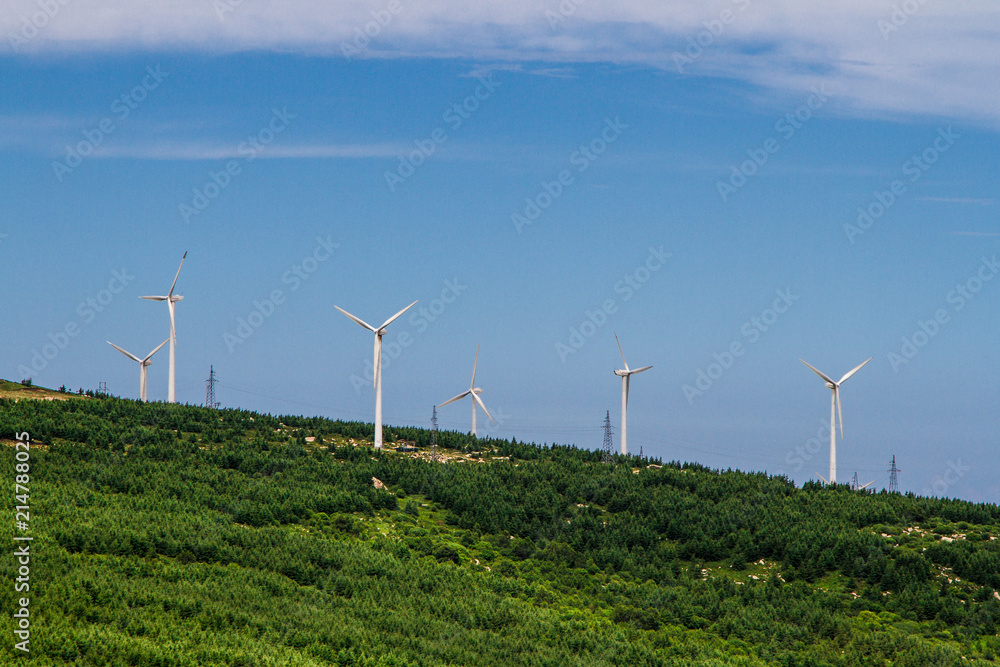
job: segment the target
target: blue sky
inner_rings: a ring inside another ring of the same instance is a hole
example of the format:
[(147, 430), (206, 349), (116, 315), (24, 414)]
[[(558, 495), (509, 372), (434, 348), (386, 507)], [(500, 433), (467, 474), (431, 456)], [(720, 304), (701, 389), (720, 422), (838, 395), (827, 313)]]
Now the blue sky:
[[(6, 262), (0, 376), (18, 381), (28, 369), (37, 385), (94, 388), (104, 380), (113, 394), (138, 396), (137, 368), (103, 341), (143, 356), (168, 336), (167, 308), (137, 297), (167, 292), (183, 252), (189, 253), (178, 282), (178, 400), (201, 403), (210, 364), (221, 378), (216, 397), (227, 407), (372, 420), (374, 392), (365, 376), (372, 336), (335, 311), (335, 304), (376, 325), (416, 298), (420, 302), (388, 329), (384, 367), (385, 423), (428, 426), (432, 406), (467, 388), (477, 344), (481, 345), (477, 383), (498, 424), (479, 416), (480, 434), (599, 448), (605, 410), (619, 429), (618, 333), (630, 366), (654, 365), (633, 379), (629, 405), (629, 450), (708, 465), (787, 474), (800, 483), (827, 469), (827, 427), (829, 392), (799, 357), (837, 378), (870, 356), (873, 360), (843, 387), (845, 439), (838, 444), (838, 479), (886, 484), (889, 459), (896, 455), (904, 490), (995, 502), (1000, 494), (996, 427), (1000, 231), (998, 227), (997, 12), (985, 3), (847, 3), (834, 9), (811, 3), (522, 2), (487, 8), (449, 3), (361, 2), (329, 8), (295, 2), (270, 7), (227, 1), (141, 8), (108, 0), (43, 3), (18, 0), (0, 13), (0, 176), (3, 180), (0, 256)], [(149, 368), (150, 399), (166, 399), (166, 349)], [(440, 409), (441, 426), (467, 431), (471, 409), (464, 403)]]

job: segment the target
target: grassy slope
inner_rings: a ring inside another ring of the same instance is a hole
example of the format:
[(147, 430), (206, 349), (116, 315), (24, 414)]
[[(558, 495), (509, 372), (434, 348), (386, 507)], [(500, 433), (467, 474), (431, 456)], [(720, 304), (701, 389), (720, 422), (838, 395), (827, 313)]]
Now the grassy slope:
[[(295, 429), (278, 431), (255, 470), (221, 468), (212, 455), (242, 442), (211, 442), (204, 433), (182, 432), (177, 446), (194, 439), (183, 459), (164, 461), (152, 449), (92, 452), (81, 460), (79, 444), (58, 439), (33, 452), (33, 549), (39, 556), (32, 569), (33, 657), (37, 664), (142, 665), (509, 664), (513, 665), (710, 664), (962, 664), (991, 658), (1000, 647), (995, 637), (970, 637), (941, 622), (908, 618), (889, 611), (864, 611), (857, 597), (873, 593), (835, 571), (809, 583), (782, 584), (787, 565), (763, 559), (734, 570), (731, 560), (676, 559), (677, 579), (655, 582), (587, 562), (570, 563), (511, 551), (515, 538), (460, 527), (462, 517), (402, 483), (388, 485), (396, 506), (349, 512), (318, 511), (318, 480), (361, 469), (355, 482), (370, 494), (368, 466), (387, 466), (387, 462), (330, 457), (328, 447), (351, 446), (351, 438), (334, 433), (308, 444), (281, 470), (267, 464), (297, 445), (284, 441)], [(1000, 535), (1000, 525), (957, 523), (926, 516), (919, 524), (865, 528), (893, 547), (918, 554), (945, 539), (991, 541)], [(268, 498), (288, 493), (289, 502), (310, 505), (297, 521), (243, 521), (231, 498)], [(409, 455), (386, 452), (406, 471), (421, 465), (497, 467), (496, 484), (512, 483), (513, 467), (541, 465), (531, 461), (481, 463), (457, 451), (446, 451), (450, 464), (409, 462)], [(989, 592), (937, 565), (932, 577), (972, 604)], [(592, 503), (573, 503), (577, 513), (599, 512), (613, 522), (628, 513)], [(641, 479), (683, 473), (637, 466), (621, 473)], [(0, 573), (7, 582), (14, 577), (11, 559), (5, 558)], [(6, 382), (0, 390), (46, 396)], [(819, 609), (837, 610), (831, 621), (812, 616)], [(5, 470), (13, 466), (10, 448), (3, 448)], [(0, 538), (11, 540), (11, 526), (5, 521)], [(3, 614), (10, 619), (12, 601), (5, 598)], [(683, 546), (663, 538), (665, 550)], [(8, 642), (0, 655), (14, 660)], [(606, 475), (608, 469), (595, 465), (593, 475)]]

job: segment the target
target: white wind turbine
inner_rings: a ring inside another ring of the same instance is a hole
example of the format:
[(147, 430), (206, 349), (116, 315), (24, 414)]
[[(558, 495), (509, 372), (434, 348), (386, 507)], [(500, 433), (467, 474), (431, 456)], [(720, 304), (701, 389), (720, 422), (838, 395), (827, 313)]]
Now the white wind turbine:
[(154, 354), (162, 348), (170, 339), (164, 341), (148, 354), (145, 358), (141, 359), (109, 341), (106, 341), (113, 347), (127, 357), (140, 364), (140, 401), (147, 402), (147, 368), (152, 362), (151, 360)]
[(414, 305), (418, 302), (416, 300), (384, 322), (380, 327), (376, 328), (335, 305), (335, 308), (352, 320), (375, 334), (373, 371), (374, 375), (374, 384), (376, 395), (374, 445), (376, 449), (382, 449), (382, 413), (381, 390), (381, 359), (382, 337), (385, 333), (387, 326)]
[(630, 376), (652, 368), (652, 366), (648, 366), (630, 370), (621, 347), (620, 342), (615, 334), (616, 341), (618, 345), (625, 367), (624, 369), (614, 371), (615, 374), (622, 377), (622, 406), (621, 429), (621, 452), (623, 455), (627, 453), (627, 408), (629, 389)]
[(840, 386), (871, 360), (871, 357), (847, 373), (837, 382), (803, 360), (799, 360), (826, 381), (826, 386), (832, 390), (831, 398), (830, 437), (830, 456), (829, 481), (821, 475), (817, 474), (824, 483), (836, 484), (836, 418), (839, 414), (841, 435), (843, 439), (842, 413), (839, 395)]
[(180, 271), (186, 258), (187, 252), (185, 252), (169, 292), (167, 296), (144, 296), (139, 298), (155, 301), (166, 301), (168, 306), (170, 321), (169, 374), (168, 375), (168, 403), (175, 403), (175, 352), (176, 342), (175, 319), (175, 304), (185, 297), (173, 294)]
[(473, 399), (472, 406), (472, 434), (477, 437), (477, 405), (483, 409), (486, 414), (491, 420), (495, 421), (490, 414), (479, 396), (483, 389), (475, 387), (476, 368), (478, 363), (479, 345), (477, 345), (477, 349), (472, 376), (469, 390), (466, 391), (440, 404), (440, 407), (459, 400), (467, 396), (471, 395)]

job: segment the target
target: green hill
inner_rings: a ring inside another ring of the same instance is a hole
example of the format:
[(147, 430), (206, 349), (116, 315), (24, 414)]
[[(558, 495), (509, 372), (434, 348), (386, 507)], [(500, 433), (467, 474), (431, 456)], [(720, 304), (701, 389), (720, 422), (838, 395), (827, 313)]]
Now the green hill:
[[(27, 534), (4, 521), (2, 539), (31, 534), (30, 593), (3, 595), (3, 616), (11, 620), (20, 595), (30, 596), (30, 657), (37, 665), (505, 665), (963, 665), (1000, 663), (1000, 507), (809, 484), (797, 489), (788, 479), (624, 456), (603, 465), (600, 453), (440, 433), (440, 455), (433, 459), (428, 430), (387, 427), (387, 450), (371, 449), (372, 424), (129, 401), (100, 396), (86, 400), (0, 400), (3, 470), (14, 480), (14, 433), (30, 432), (30, 527)], [(12, 592), (18, 566), (10, 555), (0, 560), (1, 574)], [(13, 647), (12, 628), (0, 652), (6, 665), (24, 655)], [(398, 452), (391, 448), (405, 442), (417, 452)]]

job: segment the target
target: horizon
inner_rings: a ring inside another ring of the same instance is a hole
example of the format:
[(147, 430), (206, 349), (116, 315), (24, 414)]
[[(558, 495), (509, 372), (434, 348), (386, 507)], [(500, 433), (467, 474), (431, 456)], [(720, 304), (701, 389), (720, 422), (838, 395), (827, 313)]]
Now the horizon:
[[(299, 2), (266, 8), (229, 0), (140, 8), (103, 0), (49, 3), (15, 0), (0, 15), (0, 70), (11, 85), (0, 105), (0, 174), (8, 184), (0, 230), (0, 257), (7, 265), (0, 376), (47, 386), (83, 387), (138, 398), (137, 366), (104, 341), (143, 357), (170, 334), (166, 308), (138, 297), (165, 293), (187, 251), (177, 285), (177, 401), (202, 404), (210, 365), (218, 375), (217, 399), (225, 407), (373, 422), (372, 336), (334, 309), (377, 324), (416, 299), (417, 304), (389, 326), (383, 342), (383, 423), (429, 428), (432, 408), (467, 388), (478, 345), (477, 387), (496, 422), (479, 413), (479, 435), (600, 450), (606, 410), (620, 444), (620, 344), (631, 368), (653, 365), (629, 383), (628, 453), (790, 477), (798, 486), (828, 469), (829, 391), (799, 359), (834, 378), (873, 357), (842, 389), (844, 438), (837, 432), (838, 479), (887, 486), (890, 459), (897, 457), (900, 491), (996, 503), (1000, 497), (997, 438), (999, 263), (996, 54), (1000, 16), (985, 3), (938, 5), (778, 3), (727, 0), (704, 6), (572, 0), (477, 7), (375, 0), (327, 8)], [(155, 354), (147, 375), (150, 401), (167, 398), (167, 347)], [(469, 431), (470, 407), (464, 399), (437, 411), (442, 429)]]

